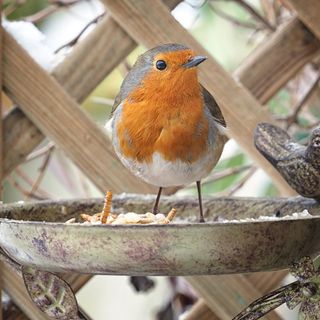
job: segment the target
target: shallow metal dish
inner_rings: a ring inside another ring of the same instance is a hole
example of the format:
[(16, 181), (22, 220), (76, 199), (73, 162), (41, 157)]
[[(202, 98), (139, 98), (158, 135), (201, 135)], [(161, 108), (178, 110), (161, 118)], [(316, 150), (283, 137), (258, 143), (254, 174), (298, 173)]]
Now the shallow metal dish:
[[(21, 264), (35, 267), (39, 269), (60, 272), (73, 271), (82, 273), (132, 275), (200, 275), (236, 273), (273, 270), (286, 268), (294, 261), (306, 255), (316, 256), (320, 251), (320, 205), (316, 201), (302, 198), (279, 199), (235, 198), (227, 198), (204, 201), (207, 223), (203, 224), (194, 222), (198, 212), (196, 199), (165, 198), (161, 201), (163, 212), (168, 212), (172, 206), (177, 208), (181, 222), (168, 225), (144, 225), (112, 226), (69, 224), (63, 222), (82, 213), (92, 214), (101, 211), (103, 200), (99, 199), (51, 202), (43, 202), (9, 205), (0, 207), (0, 246), (14, 259)], [(142, 198), (133, 195), (116, 197), (113, 202), (116, 211), (134, 211), (140, 213), (148, 211), (152, 206), (153, 197)], [(283, 216), (306, 209), (315, 217), (294, 220), (282, 219), (275, 221), (262, 221), (231, 223), (214, 222), (220, 217), (227, 219), (243, 218), (263, 216)]]

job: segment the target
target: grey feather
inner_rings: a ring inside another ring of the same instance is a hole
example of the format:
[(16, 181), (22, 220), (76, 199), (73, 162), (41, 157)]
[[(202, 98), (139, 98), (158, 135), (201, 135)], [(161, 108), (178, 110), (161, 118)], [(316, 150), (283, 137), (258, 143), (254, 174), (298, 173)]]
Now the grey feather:
[(224, 127), (226, 127), (226, 123), (219, 106), (216, 101), (207, 89), (206, 89), (201, 85), (202, 94), (203, 96), (204, 102), (207, 108), (209, 109), (210, 113), (211, 114), (215, 121)]

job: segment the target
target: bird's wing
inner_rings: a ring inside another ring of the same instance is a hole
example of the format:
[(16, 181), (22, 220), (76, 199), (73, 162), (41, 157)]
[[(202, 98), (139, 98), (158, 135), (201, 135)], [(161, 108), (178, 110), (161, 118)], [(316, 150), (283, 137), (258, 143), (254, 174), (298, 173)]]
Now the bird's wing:
[(115, 98), (114, 103), (111, 110), (110, 117), (111, 119), (113, 116), (114, 112), (120, 104), (121, 103), (123, 99), (121, 91), (120, 91), (116, 97)]
[(207, 90), (201, 85), (202, 94), (204, 99), (204, 102), (206, 106), (209, 110), (215, 121), (221, 125), (221, 126), (226, 127), (226, 123), (219, 106), (212, 95), (210, 94), (208, 90)]

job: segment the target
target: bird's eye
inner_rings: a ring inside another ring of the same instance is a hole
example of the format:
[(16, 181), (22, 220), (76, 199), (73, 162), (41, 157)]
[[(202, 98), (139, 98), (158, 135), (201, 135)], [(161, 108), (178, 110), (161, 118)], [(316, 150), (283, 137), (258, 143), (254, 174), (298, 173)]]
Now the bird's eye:
[(159, 60), (157, 61), (156, 62), (156, 67), (158, 70), (162, 70), (166, 69), (167, 65), (165, 61), (163, 60)]

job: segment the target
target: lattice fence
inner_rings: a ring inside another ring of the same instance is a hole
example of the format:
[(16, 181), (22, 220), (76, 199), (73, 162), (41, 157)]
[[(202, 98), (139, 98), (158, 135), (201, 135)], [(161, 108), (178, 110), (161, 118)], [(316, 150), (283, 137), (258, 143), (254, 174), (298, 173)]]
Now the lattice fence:
[[(131, 53), (138, 43), (150, 47), (163, 43), (172, 42), (183, 43), (191, 47), (198, 53), (210, 57), (204, 66), (200, 66), (200, 80), (219, 102), (229, 128), (229, 133), (255, 162), (268, 173), (283, 195), (295, 194), (268, 162), (257, 153), (252, 142), (253, 131), (259, 122), (275, 122), (263, 105), (304, 66), (319, 56), (320, 51), (320, 1), (285, 0), (284, 3), (296, 10), (296, 16), (284, 24), (245, 61), (232, 75), (225, 71), (210, 55), (173, 17), (169, 11), (181, 1), (173, 0), (125, 0), (121, 1), (103, 0), (108, 14), (101, 18), (92, 32), (82, 41), (77, 44), (69, 56), (49, 74), (41, 68), (15, 40), (9, 33), (2, 29), (2, 82), (5, 93), (18, 105), (3, 120), (4, 139), (3, 150), (3, 178), (10, 174), (46, 136), (65, 152), (74, 162), (94, 183), (101, 190), (111, 189), (115, 192), (125, 192), (145, 193), (155, 191), (131, 175), (123, 168), (114, 154), (109, 140), (105, 134), (82, 109), (79, 105), (100, 82)], [(279, 284), (286, 272), (260, 274), (194, 277), (186, 278), (201, 297), (187, 317), (188, 320), (221, 319), (230, 319), (243, 308), (239, 296), (248, 303)], [(9, 319), (47, 319), (31, 302), (21, 280), (11, 271), (9, 266), (3, 264), (1, 268), (2, 287), (22, 311)], [(86, 283), (90, 276), (72, 274), (65, 277), (76, 292)], [(265, 318), (272, 319), (281, 319), (276, 313), (271, 313)]]

